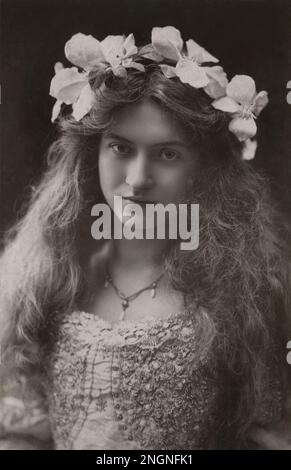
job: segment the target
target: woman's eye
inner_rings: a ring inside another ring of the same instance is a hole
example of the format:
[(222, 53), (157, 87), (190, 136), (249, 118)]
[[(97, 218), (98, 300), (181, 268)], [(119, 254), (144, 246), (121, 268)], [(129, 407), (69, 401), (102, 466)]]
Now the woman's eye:
[(176, 152), (172, 150), (169, 150), (166, 149), (162, 150), (160, 155), (161, 155), (163, 159), (167, 161), (171, 161), (179, 159), (179, 154)]
[(110, 146), (113, 150), (116, 153), (120, 155), (127, 155), (131, 152), (131, 148), (125, 144), (110, 144)]

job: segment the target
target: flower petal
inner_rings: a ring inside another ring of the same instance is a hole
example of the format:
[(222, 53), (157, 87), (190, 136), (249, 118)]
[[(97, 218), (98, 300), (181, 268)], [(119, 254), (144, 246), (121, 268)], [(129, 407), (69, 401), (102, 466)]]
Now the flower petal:
[(104, 57), (101, 49), (100, 42), (91, 35), (86, 35), (82, 33), (76, 33), (70, 40), (66, 42), (65, 47), (65, 54), (67, 59), (73, 64), (86, 70), (90, 70), (90, 62), (98, 60), (104, 61)]
[(187, 41), (186, 40), (187, 54), (190, 59), (194, 59), (200, 64), (204, 63), (205, 62), (214, 62), (216, 63), (220, 61), (212, 55), (202, 47), (195, 42), (195, 41), (191, 39)]
[(73, 105), (73, 112), (72, 114), (74, 118), (78, 121), (84, 117), (91, 109), (94, 103), (94, 100), (95, 96), (89, 84), (83, 88), (83, 89), (78, 99)]
[(86, 73), (79, 73), (76, 67), (67, 68), (59, 69), (53, 78), (50, 85), (50, 95), (57, 99), (62, 101), (67, 104), (71, 104), (76, 101), (82, 89), (88, 82), (88, 78)]
[(257, 140), (254, 140), (248, 139), (246, 140), (245, 140), (243, 149), (242, 150), (242, 159), (245, 160), (250, 160), (254, 159), (257, 148)]
[(178, 61), (180, 57), (180, 53), (183, 48), (183, 40), (181, 34), (179, 30), (171, 26), (164, 27), (154, 27), (151, 34), (152, 44), (157, 53), (170, 60)]
[(129, 68), (131, 64), (133, 61), (134, 60), (130, 57), (125, 57), (127, 58), (123, 58), (121, 61), (121, 62), (120, 66), (121, 64), (124, 68), (125, 67)]
[(67, 86), (60, 90), (59, 97), (65, 104), (72, 104), (77, 100), (81, 93), (83, 88), (87, 86), (87, 82), (79, 82)]
[(164, 75), (168, 78), (172, 78), (177, 76), (176, 74), (175, 67), (164, 64), (160, 64), (159, 66), (161, 69)]
[(128, 68), (134, 68), (140, 71), (141, 72), (145, 72), (145, 68), (143, 64), (136, 62), (132, 62), (127, 66), (125, 67)]
[(55, 73), (55, 74), (59, 71), (63, 69), (64, 69), (64, 67), (62, 63), (61, 62), (57, 62), (54, 67)]
[(204, 67), (207, 75), (210, 80), (209, 84), (203, 89), (211, 98), (217, 99), (221, 97), (226, 95), (226, 89), (228, 81), (226, 74), (221, 66), (215, 66), (211, 67)]
[(268, 93), (265, 91), (260, 91), (255, 98), (254, 103), (252, 109), (253, 112), (257, 117), (269, 102)]
[(57, 118), (60, 112), (62, 103), (64, 103), (60, 100), (57, 100), (55, 103), (52, 111), (51, 122), (54, 122)]
[(225, 72), (221, 66), (214, 66), (210, 67), (204, 67), (205, 70), (209, 78), (211, 78), (216, 81), (225, 89), (228, 84), (228, 81), (227, 76)]
[(244, 105), (251, 105), (255, 97), (256, 93), (256, 86), (254, 80), (250, 76), (244, 75), (235, 75), (230, 82), (227, 87), (227, 95), (238, 103)]
[(124, 41), (123, 45), (124, 51), (125, 51), (124, 56), (128, 57), (133, 55), (137, 53), (138, 51), (138, 50), (135, 44), (135, 39), (133, 34), (132, 33), (128, 35), (128, 36)]
[(236, 136), (240, 141), (244, 141), (255, 136), (257, 131), (257, 127), (254, 119), (252, 118), (248, 118), (248, 119), (240, 117), (234, 117), (236, 118), (232, 119), (229, 125), (229, 130), (236, 135)]
[(209, 96), (214, 99), (217, 99), (225, 95), (225, 88), (221, 87), (221, 86), (219, 83), (212, 79), (211, 78), (207, 86), (203, 88), (205, 89), (204, 90), (208, 95)]
[(149, 59), (156, 62), (160, 62), (163, 60), (163, 56), (157, 53), (154, 48), (152, 44), (148, 44), (139, 49), (139, 56)]
[(218, 99), (212, 102), (212, 105), (215, 109), (220, 110), (225, 112), (234, 113), (238, 112), (240, 110), (240, 106), (231, 98), (227, 96)]
[(183, 83), (187, 83), (196, 88), (200, 88), (205, 87), (209, 83), (209, 79), (207, 77), (206, 73), (203, 68), (199, 66), (195, 63), (187, 59), (182, 59), (178, 61), (175, 70), (177, 75)]
[(121, 58), (123, 54), (122, 52), (122, 48), (125, 38), (124, 36), (120, 35), (109, 35), (100, 43), (103, 54), (107, 62), (113, 67), (119, 66), (121, 62)]

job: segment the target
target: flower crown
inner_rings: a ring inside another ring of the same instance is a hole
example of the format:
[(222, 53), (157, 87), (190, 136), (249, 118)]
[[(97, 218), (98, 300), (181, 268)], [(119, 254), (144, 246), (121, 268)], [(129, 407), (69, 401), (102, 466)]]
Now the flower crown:
[(92, 36), (81, 33), (75, 34), (65, 45), (65, 56), (75, 67), (65, 68), (59, 61), (55, 66), (55, 75), (51, 81), (50, 88), (50, 95), (56, 99), (52, 114), (52, 123), (56, 120), (61, 110), (62, 104), (71, 105), (73, 110), (72, 114), (76, 121), (80, 120), (93, 108), (95, 94), (90, 85), (90, 74), (93, 74), (99, 86), (103, 83), (108, 73), (112, 73), (117, 77), (126, 77), (128, 69), (133, 68), (141, 72), (145, 72), (145, 66), (139, 61), (144, 58), (157, 63), (164, 75), (168, 78), (178, 77), (181, 81), (197, 89), (201, 89), (213, 99), (212, 106), (216, 109), (230, 114), (231, 118), (229, 125), (229, 129), (239, 140), (244, 142), (243, 159), (250, 159), (254, 157), (256, 146), (256, 141), (251, 139), (256, 135), (257, 129), (255, 120), (262, 110), (268, 104), (268, 95), (266, 91), (256, 92), (256, 86), (254, 80), (248, 75), (235, 75), (229, 82), (222, 66), (215, 65), (220, 61), (191, 39), (184, 44), (180, 31), (172, 26), (165, 27), (153, 27), (151, 35), (151, 43), (141, 48), (136, 47), (133, 33), (127, 36), (117, 35), (107, 36), (103, 41), (99, 41)]

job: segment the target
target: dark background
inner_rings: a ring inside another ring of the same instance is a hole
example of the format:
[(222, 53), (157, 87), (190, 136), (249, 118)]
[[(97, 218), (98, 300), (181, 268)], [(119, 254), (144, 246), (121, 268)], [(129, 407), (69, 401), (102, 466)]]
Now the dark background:
[(50, 81), (54, 73), (54, 62), (61, 61), (67, 66), (71, 66), (64, 58), (64, 44), (76, 32), (91, 34), (100, 40), (110, 34), (134, 33), (137, 45), (150, 42), (150, 33), (153, 26), (172, 25), (180, 29), (184, 40), (192, 38), (219, 59), (230, 79), (236, 74), (248, 74), (255, 79), (258, 91), (265, 89), (269, 92), (270, 102), (259, 118), (258, 125), (259, 147), (256, 158), (251, 164), (258, 168), (270, 177), (272, 189), (279, 205), (283, 210), (287, 221), (291, 219), (291, 106), (286, 103), (287, 83), (291, 78), (291, 0), (78, 0), (1, 0), (1, 88), (2, 92), (1, 115), (1, 162), (0, 241), (5, 229), (14, 221), (22, 202), (29, 192), (28, 187), (36, 181), (44, 168), (46, 149), (56, 136), (55, 126), (49, 121), (54, 100), (48, 94)]

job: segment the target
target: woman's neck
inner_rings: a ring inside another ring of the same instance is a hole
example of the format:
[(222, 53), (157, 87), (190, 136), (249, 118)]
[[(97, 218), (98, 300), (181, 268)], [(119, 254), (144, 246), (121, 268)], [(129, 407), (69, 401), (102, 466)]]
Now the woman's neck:
[(138, 239), (128, 240), (123, 238), (123, 239), (112, 240), (111, 245), (111, 260), (113, 263), (125, 268), (135, 270), (146, 269), (152, 267), (160, 267), (163, 263), (166, 252), (169, 247), (169, 241), (156, 239), (151, 240), (147, 239)]

